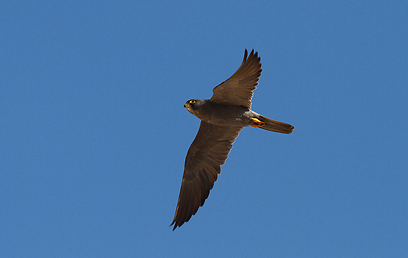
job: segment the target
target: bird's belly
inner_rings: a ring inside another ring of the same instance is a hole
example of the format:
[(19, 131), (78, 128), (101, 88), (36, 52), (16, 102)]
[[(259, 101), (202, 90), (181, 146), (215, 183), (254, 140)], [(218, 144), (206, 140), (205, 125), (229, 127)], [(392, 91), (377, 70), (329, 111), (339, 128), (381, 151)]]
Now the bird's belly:
[(249, 121), (246, 121), (246, 119), (244, 119), (237, 117), (238, 118), (226, 119), (219, 119), (213, 118), (209, 120), (205, 121), (211, 124), (219, 125), (224, 126), (245, 126), (249, 125)]
[(252, 122), (251, 118), (252, 111), (246, 108), (238, 106), (230, 106), (232, 107), (220, 108), (215, 112), (212, 112), (207, 116), (200, 118), (209, 123), (217, 125), (226, 126), (249, 126)]

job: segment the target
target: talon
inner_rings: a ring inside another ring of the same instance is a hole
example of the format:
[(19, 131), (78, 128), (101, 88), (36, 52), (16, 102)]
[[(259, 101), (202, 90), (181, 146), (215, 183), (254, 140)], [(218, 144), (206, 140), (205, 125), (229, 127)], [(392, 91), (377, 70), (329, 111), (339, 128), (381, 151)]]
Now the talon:
[(255, 118), (251, 118), (251, 119), (254, 123), (249, 126), (254, 127), (263, 127), (265, 124), (265, 122), (258, 120), (260, 119)]

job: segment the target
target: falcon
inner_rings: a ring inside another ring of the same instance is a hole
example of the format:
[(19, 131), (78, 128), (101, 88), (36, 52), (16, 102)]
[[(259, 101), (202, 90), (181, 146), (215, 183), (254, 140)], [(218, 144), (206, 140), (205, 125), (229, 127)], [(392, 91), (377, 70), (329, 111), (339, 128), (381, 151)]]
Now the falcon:
[(173, 230), (189, 221), (192, 216), (195, 215), (199, 207), (203, 206), (221, 171), (221, 167), (225, 162), (235, 140), (238, 136), (243, 127), (249, 126), (264, 129), (270, 131), (287, 134), (293, 133), (294, 128), (292, 125), (267, 118), (251, 110), (251, 100), (262, 70), (260, 60), (258, 53), (252, 50), (248, 57), (248, 51), (245, 49), (244, 57), (241, 65), (235, 73), (228, 79), (214, 88), (212, 99), (192, 99), (187, 101), (184, 106), (192, 114), (201, 119), (201, 123), (198, 132), (187, 153), (185, 161), (184, 173), (175, 214), (174, 218), (170, 226), (174, 225)]

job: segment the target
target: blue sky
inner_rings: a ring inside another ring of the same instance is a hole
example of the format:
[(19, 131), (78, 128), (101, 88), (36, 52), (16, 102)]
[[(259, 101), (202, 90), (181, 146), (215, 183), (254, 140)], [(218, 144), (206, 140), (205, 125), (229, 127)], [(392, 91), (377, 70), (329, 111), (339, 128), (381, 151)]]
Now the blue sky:
[[(245, 1), (207, 1), (203, 2), (169, 1), (7, 1), (0, 10), (0, 66), (0, 229), (0, 257), (402, 257), (408, 253), (408, 136), (408, 86), (408, 4), (404, 1)], [(246, 127), (238, 138), (206, 203), (190, 221), (174, 231), (169, 226), (174, 216), (183, 170), (185, 155), (199, 127), (199, 120), (182, 107), (185, 101), (192, 98), (210, 98), (214, 87), (232, 75), (241, 63), (245, 48), (257, 50), (261, 58), (263, 72), (253, 99), (253, 109), (265, 116), (295, 125), (294, 134), (286, 135)]]

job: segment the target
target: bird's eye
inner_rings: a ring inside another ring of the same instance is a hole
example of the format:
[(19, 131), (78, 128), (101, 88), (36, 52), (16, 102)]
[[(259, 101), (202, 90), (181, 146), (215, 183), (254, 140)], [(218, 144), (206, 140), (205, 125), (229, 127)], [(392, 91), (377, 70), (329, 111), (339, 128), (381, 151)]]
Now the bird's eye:
[(196, 100), (190, 100), (190, 104), (192, 104), (196, 103)]

